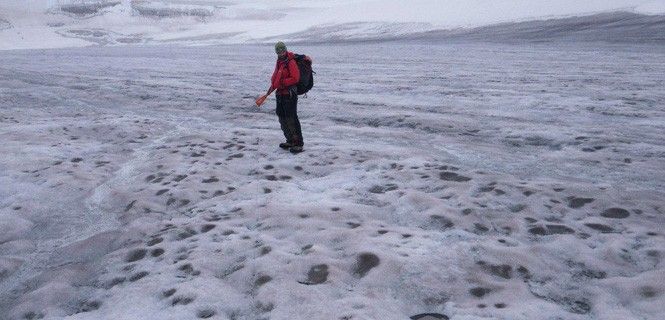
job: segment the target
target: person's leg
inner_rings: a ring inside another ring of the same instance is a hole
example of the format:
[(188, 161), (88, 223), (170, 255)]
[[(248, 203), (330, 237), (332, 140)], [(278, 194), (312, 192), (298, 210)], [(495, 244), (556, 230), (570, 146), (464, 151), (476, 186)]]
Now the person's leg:
[(292, 137), (292, 142), (294, 146), (298, 146), (302, 147), (304, 144), (299, 119), (297, 115), (297, 105), (298, 99), (297, 95), (292, 95), (291, 97), (287, 97), (288, 99), (288, 103), (285, 103), (285, 109), (287, 126), (290, 133)]
[(280, 143), (280, 147), (283, 148), (288, 148), (293, 145), (292, 144), (292, 135), (290, 129), (289, 131), (289, 126), (286, 117), (279, 117), (280, 126), (286, 140), (286, 142), (284, 143)]
[(289, 132), (291, 133), (291, 140), (293, 145), (296, 146), (301, 146), (301, 148), (304, 144), (301, 132), (300, 131), (300, 126), (297, 117), (287, 117), (286, 121), (289, 128)]
[(286, 113), (285, 103), (286, 103), (285, 99), (281, 95), (276, 95), (276, 102), (277, 104), (276, 109), (276, 113), (278, 117), (281, 129), (283, 133), (287, 143), (280, 143), (280, 148), (290, 148), (292, 145), (292, 139), (293, 135), (290, 130), (290, 126), (288, 124)]
[(297, 114), (295, 114), (294, 118), (293, 116), (294, 126), (293, 124), (294, 131), (294, 135), (298, 137), (299, 139), (299, 143), (298, 145), (302, 147), (304, 144), (303, 136), (302, 135), (301, 126)]

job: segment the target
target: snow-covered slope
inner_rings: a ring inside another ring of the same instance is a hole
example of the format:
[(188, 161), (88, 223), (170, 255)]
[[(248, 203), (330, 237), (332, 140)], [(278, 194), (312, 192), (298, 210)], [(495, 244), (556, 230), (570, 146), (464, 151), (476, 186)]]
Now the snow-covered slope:
[(664, 46), (567, 45), (437, 44), (379, 43), (291, 48), (314, 56), (317, 86), (298, 104), (307, 151), (296, 156), (276, 147), (283, 139), (274, 111), (274, 99), (259, 109), (252, 105), (255, 97), (265, 89), (275, 58), (270, 46), (86, 48), (0, 52), (0, 289), (0, 319), (139, 319), (302, 320), (319, 319), (406, 320), (422, 313), (437, 313), (454, 320), (661, 320), (665, 310), (665, 141)]
[(427, 32), (420, 34), (410, 34), (407, 38), (431, 42), (457, 40), (506, 41), (510, 42), (523, 41), (537, 42), (560, 41), (605, 42), (635, 44), (665, 44), (665, 15), (644, 15), (626, 12), (615, 12), (588, 16), (541, 20), (516, 23), (507, 23), (468, 29), (442, 30)]
[(419, 32), (432, 27), (426, 24), (404, 23), (349, 23), (340, 25), (320, 26), (310, 28), (301, 32), (265, 38), (267, 40), (287, 39), (291, 42), (315, 43), (402, 40), (406, 40), (432, 43), (455, 40), (475, 40), (497, 42), (515, 42), (524, 41), (535, 42), (568, 41), (661, 44), (665, 43), (665, 15), (647, 15), (625, 12), (611, 12), (578, 17), (558, 18), (497, 24), (473, 28), (460, 28)]
[(525, 21), (547, 17), (562, 17), (618, 10), (656, 15), (665, 11), (660, 1), (646, 0), (577, 1), (567, 0), (550, 1), (546, 4), (524, 0), (500, 1), (472, 0), (468, 1), (402, 0), (377, 1), (373, 0), (303, 1), (288, 0), (284, 1), (253, 0), (249, 1), (145, 0), (5, 0), (0, 3), (0, 49), (39, 48), (78, 46), (94, 44), (113, 45), (117, 44), (156, 43), (210, 44), (266, 41), (275, 39), (316, 41), (327, 40), (352, 40), (396, 38), (429, 31), (463, 27), (474, 27), (505, 22)]

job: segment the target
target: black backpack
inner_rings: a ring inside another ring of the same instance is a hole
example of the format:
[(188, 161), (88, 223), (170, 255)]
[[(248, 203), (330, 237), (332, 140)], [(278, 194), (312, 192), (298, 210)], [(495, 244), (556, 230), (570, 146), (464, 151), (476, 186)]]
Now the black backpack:
[(295, 54), (294, 59), (297, 64), (300, 74), (300, 80), (296, 86), (298, 96), (305, 94), (313, 87), (314, 83), (313, 74), (315, 73), (312, 69), (312, 63), (310, 59), (308, 59), (306, 55)]

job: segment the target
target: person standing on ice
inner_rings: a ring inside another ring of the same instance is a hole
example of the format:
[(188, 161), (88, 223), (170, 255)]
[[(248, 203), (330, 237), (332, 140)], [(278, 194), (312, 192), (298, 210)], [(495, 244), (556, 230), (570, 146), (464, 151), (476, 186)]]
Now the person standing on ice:
[(296, 62), (294, 53), (288, 51), (286, 46), (282, 41), (275, 44), (275, 51), (278, 56), (276, 64), (271, 80), (271, 85), (264, 97), (268, 96), (276, 89), (276, 113), (278, 117), (281, 129), (287, 141), (279, 144), (280, 148), (287, 149), (294, 154), (302, 152), (304, 144), (302, 134), (301, 127), (297, 113), (298, 94), (296, 86), (300, 80), (300, 73)]

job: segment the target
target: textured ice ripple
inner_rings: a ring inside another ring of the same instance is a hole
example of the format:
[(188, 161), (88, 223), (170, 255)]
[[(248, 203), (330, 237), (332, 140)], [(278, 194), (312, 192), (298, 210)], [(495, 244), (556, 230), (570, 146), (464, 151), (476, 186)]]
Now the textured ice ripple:
[(94, 2), (87, 2), (64, 4), (57, 7), (60, 11), (66, 14), (71, 14), (77, 16), (88, 16), (100, 13), (101, 10), (119, 5), (122, 2), (118, 1), (98, 1)]
[(8, 21), (0, 17), (0, 30), (8, 29), (12, 27), (12, 24)]

